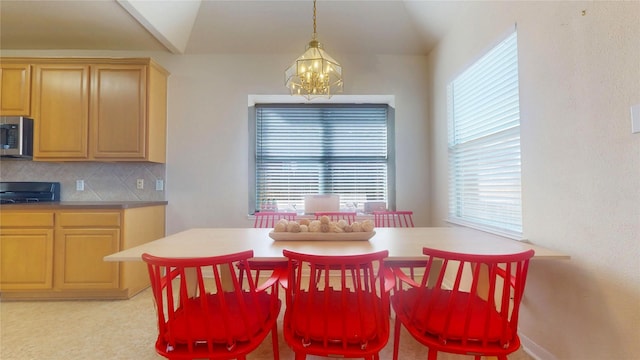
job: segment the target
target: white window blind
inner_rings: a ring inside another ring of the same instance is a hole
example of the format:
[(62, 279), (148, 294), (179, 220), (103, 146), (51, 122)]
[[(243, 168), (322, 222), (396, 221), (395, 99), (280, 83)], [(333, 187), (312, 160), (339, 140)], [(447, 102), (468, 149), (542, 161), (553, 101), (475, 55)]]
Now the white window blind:
[(304, 105), (256, 105), (255, 200), (255, 211), (266, 208), (275, 203), (281, 209), (303, 210), (305, 194), (340, 194), (341, 207), (362, 209), (365, 201), (387, 201), (388, 179), (388, 136), (387, 105), (318, 104)]
[(448, 87), (449, 149), (449, 221), (492, 231), (519, 238), (522, 234), (521, 188), (520, 123), (518, 79), (517, 35), (516, 31), (505, 40), (486, 54), (456, 78)]

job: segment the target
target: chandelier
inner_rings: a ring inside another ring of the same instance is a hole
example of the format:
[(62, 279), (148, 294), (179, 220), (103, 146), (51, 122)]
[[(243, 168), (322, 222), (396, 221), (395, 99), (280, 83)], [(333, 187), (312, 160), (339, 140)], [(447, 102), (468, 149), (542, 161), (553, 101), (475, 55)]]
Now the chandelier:
[(323, 47), (317, 39), (316, 26), (316, 0), (313, 0), (313, 36), (307, 47), (305, 52), (299, 57), (293, 63), (285, 72), (285, 84), (289, 88), (292, 95), (301, 95), (305, 97), (309, 100), (316, 97), (325, 97), (329, 98), (335, 93), (342, 92), (343, 87), (342, 72), (342, 68), (340, 64), (324, 51)]

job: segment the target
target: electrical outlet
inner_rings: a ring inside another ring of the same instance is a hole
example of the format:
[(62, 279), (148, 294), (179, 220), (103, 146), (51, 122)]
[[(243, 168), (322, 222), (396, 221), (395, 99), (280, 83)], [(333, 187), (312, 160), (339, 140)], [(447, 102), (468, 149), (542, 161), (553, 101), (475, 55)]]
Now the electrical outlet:
[(140, 190), (144, 189), (144, 179), (137, 179), (136, 186), (138, 190)]
[(84, 191), (84, 180), (76, 180), (76, 191)]
[(157, 179), (155, 185), (155, 190), (158, 191), (162, 191), (164, 188), (164, 181), (161, 179)]

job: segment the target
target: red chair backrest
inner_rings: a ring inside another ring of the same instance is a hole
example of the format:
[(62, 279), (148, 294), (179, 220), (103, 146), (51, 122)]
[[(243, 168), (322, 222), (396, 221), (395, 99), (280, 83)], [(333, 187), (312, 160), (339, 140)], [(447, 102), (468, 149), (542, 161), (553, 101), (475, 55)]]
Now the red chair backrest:
[(295, 220), (297, 214), (294, 212), (255, 212), (254, 228), (273, 228), (280, 219), (285, 219), (289, 221)]
[(330, 221), (335, 222), (340, 221), (338, 220), (343, 220), (347, 221), (348, 224), (353, 224), (351, 223), (355, 222), (356, 212), (315, 212), (316, 219), (320, 219), (323, 216), (328, 216)]
[(254, 349), (275, 326), (281, 303), (275, 290), (278, 283), (276, 278), (269, 284), (262, 286), (270, 291), (258, 291), (252, 277), (246, 275), (244, 285), (238, 279), (238, 268), (248, 269), (248, 259), (253, 258), (253, 250), (216, 257), (182, 259), (157, 257), (144, 253), (141, 258), (147, 263), (157, 315), (159, 333), (156, 343), (156, 349), (159, 354), (171, 358), (235, 358)]
[[(341, 354), (345, 357), (364, 356), (376, 353), (386, 344), (389, 334), (389, 313), (388, 292), (393, 285), (388, 283), (390, 278), (393, 283), (393, 278), (388, 270), (384, 270), (382, 262), (388, 255), (388, 250), (369, 254), (346, 256), (322, 256), (305, 254), (284, 250), (284, 255), (289, 259), (288, 274), (286, 285), (286, 309), (283, 326), (286, 341), (296, 353), (313, 354), (323, 356)], [(387, 271), (388, 276), (384, 276), (383, 271)]]
[(413, 216), (413, 211), (374, 211), (374, 221), (375, 227), (414, 227), (412, 216)]
[[(484, 354), (483, 348), (493, 347), (493, 350), (503, 351), (510, 346), (519, 345), (517, 334), (519, 308), (524, 291), (529, 261), (534, 254), (533, 250), (515, 254), (499, 255), (478, 255), (457, 253), (427, 248), (423, 248), (423, 254), (428, 256), (425, 272), (420, 284), (413, 283), (411, 288), (395, 291), (391, 301), (396, 312), (401, 321), (414, 336), (425, 338), (432, 337), (431, 342), (422, 342), (435, 349), (444, 351), (453, 350)], [(411, 284), (411, 280), (397, 268), (393, 268), (394, 272), (402, 283)]]

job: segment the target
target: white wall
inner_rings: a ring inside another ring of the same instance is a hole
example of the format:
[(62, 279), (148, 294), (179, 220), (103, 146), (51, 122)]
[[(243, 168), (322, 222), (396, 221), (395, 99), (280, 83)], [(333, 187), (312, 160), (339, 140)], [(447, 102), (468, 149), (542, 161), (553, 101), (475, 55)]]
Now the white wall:
[(447, 213), (447, 160), (446, 85), (465, 67), (502, 39), (513, 24), (517, 22), (519, 51), (524, 234), (531, 242), (569, 254), (571, 261), (532, 261), (521, 317), (521, 331), (534, 354), (546, 359), (639, 359), (640, 350), (640, 134), (631, 134), (630, 106), (640, 102), (640, 2), (556, 2), (477, 2), (466, 6), (454, 28), (429, 55), (429, 72), (431, 77), (430, 118), (433, 209), (432, 225), (442, 225)]
[[(167, 173), (168, 233), (195, 227), (232, 227), (249, 226), (248, 213), (248, 110), (247, 103), (249, 94), (286, 94), (283, 71), (297, 55), (284, 55), (249, 56), (245, 55), (195, 56), (171, 56), (161, 61), (171, 73), (169, 85), (169, 128)], [(413, 209), (419, 222), (426, 225), (428, 217), (428, 198), (425, 184), (428, 178), (426, 106), (426, 86), (422, 79), (426, 78), (426, 57), (401, 57), (381, 56), (374, 58), (335, 55), (342, 63), (345, 73), (345, 94), (395, 94), (396, 111), (397, 155), (397, 203), (399, 207)]]
[[(269, 94), (282, 95), (288, 94), (284, 84), (284, 69), (301, 54), (263, 55), (174, 55), (166, 53), (74, 51), (3, 51), (2, 56), (98, 56), (129, 57), (148, 56), (153, 58), (171, 73), (168, 83), (168, 149), (166, 169), (167, 233), (171, 234), (191, 227), (244, 227), (253, 225), (248, 218), (248, 96)], [(391, 95), (395, 96), (396, 140), (396, 202), (398, 209), (413, 209), (416, 225), (428, 225), (430, 202), (428, 192), (429, 166), (427, 136), (427, 69), (425, 56), (391, 56), (363, 57), (355, 55), (331, 53), (343, 66), (346, 95)]]

